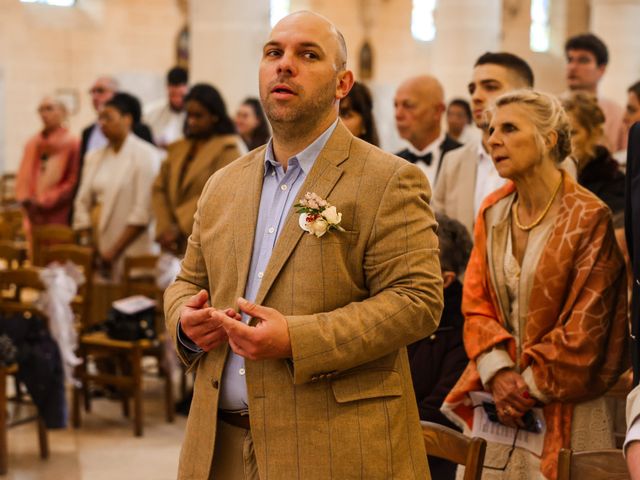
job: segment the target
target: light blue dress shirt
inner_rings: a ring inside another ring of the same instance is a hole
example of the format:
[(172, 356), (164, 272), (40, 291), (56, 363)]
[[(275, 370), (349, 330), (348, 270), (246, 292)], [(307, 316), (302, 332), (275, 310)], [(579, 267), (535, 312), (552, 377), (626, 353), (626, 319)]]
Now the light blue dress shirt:
[[(337, 125), (337, 119), (333, 124), (305, 149), (289, 159), (287, 171), (276, 161), (273, 151), (272, 141), (270, 140), (265, 151), (263, 183), (250, 267), (244, 297), (252, 303), (255, 299), (275, 245), (286, 219), (294, 204), (300, 199), (299, 190), (318, 157)], [(219, 408), (225, 410), (240, 411), (248, 409), (248, 397), (245, 376), (245, 365), (244, 358), (230, 351), (226, 362), (221, 384)], [(183, 346), (195, 352), (201, 350), (178, 331), (178, 337)], [(250, 317), (243, 313), (242, 321), (248, 324)]]

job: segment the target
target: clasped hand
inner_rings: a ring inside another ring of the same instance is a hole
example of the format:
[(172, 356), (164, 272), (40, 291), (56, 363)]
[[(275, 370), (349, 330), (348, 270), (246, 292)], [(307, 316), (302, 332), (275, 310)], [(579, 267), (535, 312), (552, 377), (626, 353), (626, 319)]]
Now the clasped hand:
[(523, 415), (535, 406), (535, 401), (531, 396), (529, 392), (528, 386), (520, 374), (510, 369), (504, 369), (495, 374), (489, 385), (489, 388), (493, 396), (496, 406), (497, 413), (501, 423), (514, 428), (519, 427), (524, 427), (522, 419)]
[[(206, 352), (210, 351), (227, 342), (235, 353), (250, 360), (262, 360), (267, 359), (290, 358), (292, 354), (287, 321), (283, 314), (272, 308), (257, 305), (242, 298), (238, 298), (238, 309), (228, 308), (224, 310), (213, 308), (209, 305), (207, 291), (201, 290), (198, 294), (190, 298), (183, 307), (180, 318), (180, 324), (183, 332), (197, 345)], [(257, 320), (255, 327), (243, 323), (240, 311)]]

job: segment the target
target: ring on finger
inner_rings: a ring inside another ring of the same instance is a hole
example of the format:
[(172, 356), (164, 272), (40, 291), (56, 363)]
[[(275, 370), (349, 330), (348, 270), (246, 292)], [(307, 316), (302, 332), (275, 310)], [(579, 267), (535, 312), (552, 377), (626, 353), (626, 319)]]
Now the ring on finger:
[(508, 406), (503, 409), (503, 414), (507, 416), (511, 416), (512, 412), (512, 410), (510, 406)]

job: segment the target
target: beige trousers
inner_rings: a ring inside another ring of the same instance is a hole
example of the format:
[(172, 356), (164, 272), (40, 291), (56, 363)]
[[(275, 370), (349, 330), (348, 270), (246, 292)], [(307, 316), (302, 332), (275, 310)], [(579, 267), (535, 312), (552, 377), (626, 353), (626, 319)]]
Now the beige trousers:
[(253, 443), (250, 431), (229, 424), (219, 419), (217, 425), (216, 439), (210, 480), (259, 480), (258, 470)]

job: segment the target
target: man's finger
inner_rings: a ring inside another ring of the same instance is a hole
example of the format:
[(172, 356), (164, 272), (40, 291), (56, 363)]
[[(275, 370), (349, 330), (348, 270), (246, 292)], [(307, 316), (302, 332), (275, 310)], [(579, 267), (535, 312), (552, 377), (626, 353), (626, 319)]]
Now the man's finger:
[(211, 309), (209, 306), (208, 308), (198, 309), (199, 310), (188, 309), (181, 314), (180, 320), (182, 325), (185, 325), (185, 321), (187, 325), (198, 325), (210, 322), (211, 316)]
[(253, 317), (261, 319), (265, 319), (269, 317), (270, 312), (272, 312), (271, 308), (258, 305), (243, 298), (239, 296), (238, 303), (239, 309), (243, 312)]
[(202, 289), (198, 293), (187, 300), (184, 305), (191, 308), (203, 308), (208, 300), (208, 294), (206, 290)]

